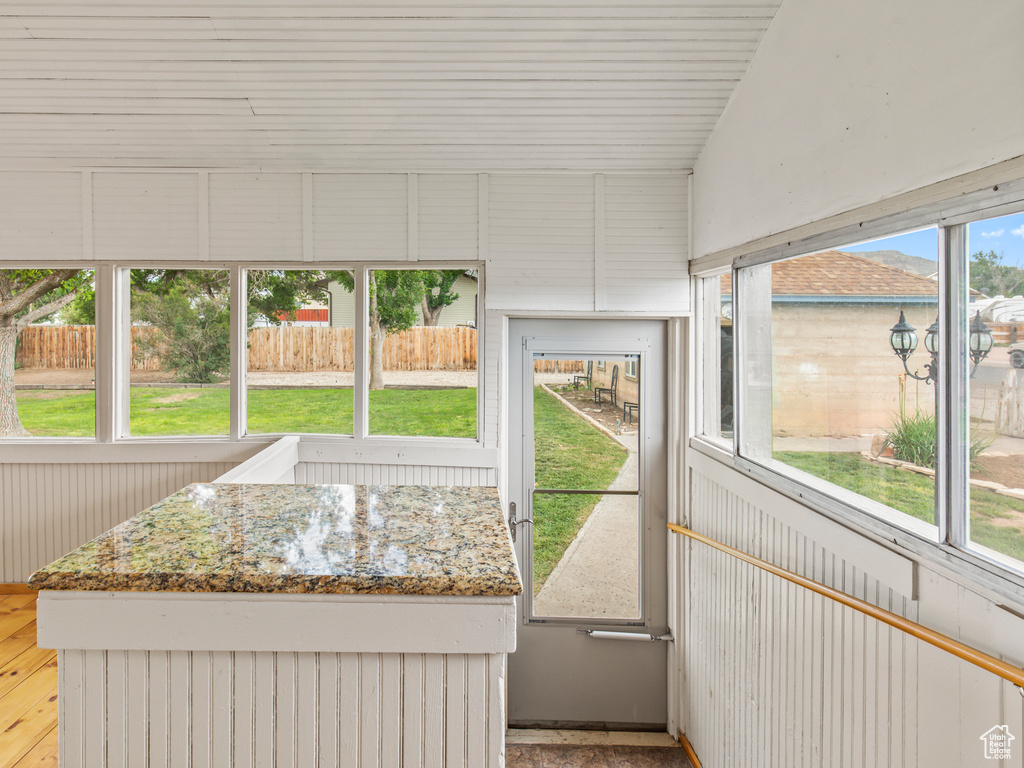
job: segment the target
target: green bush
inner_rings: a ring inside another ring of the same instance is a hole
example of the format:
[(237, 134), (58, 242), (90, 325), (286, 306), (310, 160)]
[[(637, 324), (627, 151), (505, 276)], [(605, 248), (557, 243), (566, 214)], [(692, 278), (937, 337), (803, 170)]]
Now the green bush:
[[(895, 419), (886, 437), (886, 443), (892, 447), (894, 458), (917, 465), (934, 469), (936, 465), (936, 421), (934, 415), (916, 411), (910, 415), (902, 410)], [(976, 429), (971, 429), (969, 449), (969, 459), (973, 467), (978, 456), (993, 443), (995, 437), (983, 435)]]
[(886, 437), (886, 443), (892, 447), (894, 458), (920, 466), (934, 468), (936, 464), (936, 424), (934, 415), (916, 412), (911, 415), (902, 410), (895, 419)]

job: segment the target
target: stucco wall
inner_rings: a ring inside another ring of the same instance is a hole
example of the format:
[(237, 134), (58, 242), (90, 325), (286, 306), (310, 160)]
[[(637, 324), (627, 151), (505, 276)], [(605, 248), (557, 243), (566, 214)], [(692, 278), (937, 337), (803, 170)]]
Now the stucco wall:
[[(889, 345), (890, 328), (898, 321), (900, 307), (892, 304), (864, 305), (777, 304), (772, 308), (772, 371), (773, 391), (772, 410), (773, 434), (780, 436), (856, 436), (886, 432), (899, 408), (899, 376), (904, 373), (902, 364)], [(928, 356), (924, 348), (925, 329), (935, 320), (936, 306), (903, 306), (908, 321), (918, 329), (918, 350), (909, 360), (910, 369), (922, 372)], [(933, 385), (907, 380), (905, 407), (931, 413), (934, 409)]]

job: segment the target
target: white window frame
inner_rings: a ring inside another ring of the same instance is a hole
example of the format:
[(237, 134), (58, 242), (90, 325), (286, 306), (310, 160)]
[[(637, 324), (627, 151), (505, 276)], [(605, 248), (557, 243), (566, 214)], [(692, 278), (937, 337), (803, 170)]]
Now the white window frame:
[[(245, 274), (250, 269), (310, 270), (350, 270), (356, 273), (356, 310), (353, 435), (315, 433), (301, 434), (304, 442), (331, 445), (349, 444), (379, 446), (391, 452), (402, 446), (427, 449), (440, 446), (447, 450), (484, 448), (486, 345), (486, 312), (477, 312), (477, 361), (476, 436), (470, 438), (368, 434), (368, 365), (369, 361), (367, 284), (369, 270), (418, 269), (476, 269), (478, 277), (478, 303), (486, 290), (483, 262), (434, 262), (396, 263), (306, 262), (250, 263), (200, 261), (178, 262), (152, 261), (117, 262), (94, 260), (87, 262), (62, 262), (54, 266), (87, 268), (95, 270), (96, 314), (96, 438), (25, 437), (0, 440), (0, 446), (57, 444), (70, 445), (120, 444), (125, 446), (145, 444), (226, 443), (264, 444), (286, 435), (285, 433), (247, 434), (246, 360), (247, 338)], [(156, 268), (223, 270), (229, 271), (231, 316), (231, 358), (229, 382), (230, 424), (228, 435), (192, 435), (130, 436), (130, 392), (131, 328), (129, 283), (131, 270)], [(40, 268), (38, 263), (9, 263), (8, 268)]]
[[(1019, 604), (1024, 583), (1024, 564), (968, 541), (968, 417), (958, 406), (967, 392), (967, 359), (968, 309), (965, 301), (968, 272), (966, 226), (970, 223), (1024, 211), (1024, 179), (1017, 179), (923, 205), (899, 213), (830, 230), (806, 238), (743, 253), (730, 261), (733, 272), (734, 361), (734, 440), (730, 450), (723, 441), (696, 434), (690, 445), (708, 456), (730, 463), (738, 470), (833, 519), (861, 530), (965, 577)], [(741, 269), (877, 239), (932, 226), (939, 227), (939, 312), (940, 342), (937, 429), (936, 518), (938, 530), (894, 512), (887, 507), (795, 470), (781, 472), (742, 455), (739, 446), (745, 427), (740, 387), (744, 386), (742, 314), (743, 296)], [(704, 363), (701, 311), (696, 324), (698, 387), (708, 384)], [(728, 264), (712, 256), (706, 269), (691, 269), (693, 277), (706, 278), (721, 274)], [(711, 414), (701, 413), (700, 428)], [(703, 401), (703, 393), (697, 393), (698, 405)]]

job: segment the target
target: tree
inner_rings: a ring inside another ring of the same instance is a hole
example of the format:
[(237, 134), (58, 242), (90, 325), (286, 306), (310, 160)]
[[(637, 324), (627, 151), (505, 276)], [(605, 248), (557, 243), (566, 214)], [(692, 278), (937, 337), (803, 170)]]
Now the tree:
[[(132, 270), (132, 317), (159, 329), (159, 338), (142, 337), (138, 343), (143, 354), (159, 356), (163, 369), (173, 372), (179, 382), (212, 383), (227, 376), (230, 369), (230, 308), (229, 273), (224, 270)], [(279, 325), (283, 318), (294, 318), (299, 307), (308, 299), (322, 299), (326, 294), (327, 272), (314, 271), (252, 270), (248, 272), (247, 307), (247, 324), (251, 326), (256, 315), (262, 315), (270, 324)]]
[(972, 255), (970, 267), (970, 287), (990, 297), (998, 295), (1007, 296), (1012, 296), (1024, 294), (1024, 269), (1015, 266), (1003, 264), (1003, 255), (990, 251), (986, 253), (980, 251)]
[[(370, 367), (369, 390), (384, 389), (383, 372), (383, 342), (387, 335), (400, 332), (413, 326), (417, 319), (417, 306), (421, 303), (425, 291), (423, 271), (411, 270), (368, 270), (369, 295), (370, 351)], [(333, 277), (351, 292), (355, 290), (354, 274), (342, 271)]]
[(423, 272), (424, 293), (422, 303), (423, 325), (428, 326), (437, 326), (442, 310), (453, 303), (459, 298), (459, 294), (451, 291), (457, 281), (466, 272), (463, 270), (432, 270)]
[(145, 321), (160, 332), (159, 336), (142, 336), (137, 343), (143, 355), (159, 355), (163, 369), (173, 372), (179, 382), (213, 383), (226, 376), (230, 368), (230, 302), (226, 291), (204, 290), (189, 276), (179, 276), (168, 290), (162, 294), (141, 291), (133, 294), (132, 308), (134, 316)]
[(18, 335), (25, 327), (58, 311), (73, 301), (80, 292), (90, 285), (91, 272), (77, 269), (58, 270), (0, 270), (0, 437), (17, 437), (27, 435), (18, 415), (14, 377), (15, 365), (15, 353)]

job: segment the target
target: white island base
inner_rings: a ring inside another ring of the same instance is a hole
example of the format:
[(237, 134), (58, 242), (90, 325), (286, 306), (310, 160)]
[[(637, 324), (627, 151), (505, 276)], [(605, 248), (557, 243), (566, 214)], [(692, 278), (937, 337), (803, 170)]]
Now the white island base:
[(59, 676), (60, 766), (66, 768), (186, 766), (190, 768), (258, 766), (293, 767), (496, 767), (504, 765), (506, 654), (515, 650), (515, 597), (424, 596), (42, 591), (38, 600), (39, 646), (58, 649)]

